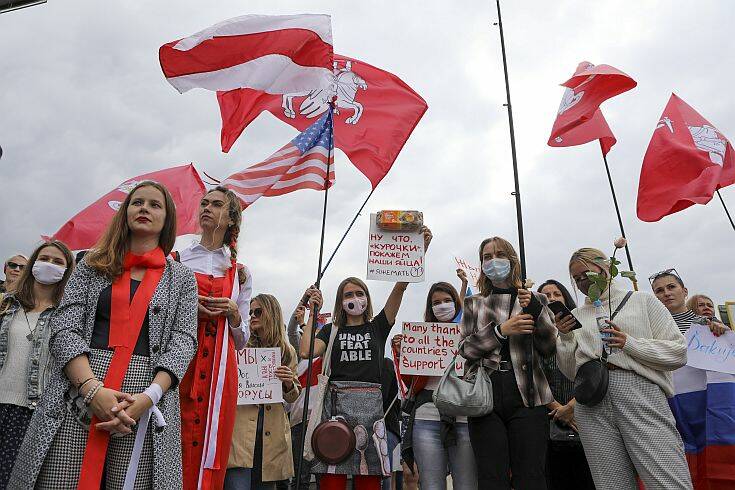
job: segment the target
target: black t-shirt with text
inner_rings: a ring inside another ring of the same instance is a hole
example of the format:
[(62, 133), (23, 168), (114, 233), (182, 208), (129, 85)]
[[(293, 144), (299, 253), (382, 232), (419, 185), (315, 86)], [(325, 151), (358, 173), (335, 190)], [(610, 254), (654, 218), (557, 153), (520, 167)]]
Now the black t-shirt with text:
[[(385, 314), (382, 310), (372, 321), (362, 325), (341, 327), (337, 333), (331, 355), (331, 381), (355, 381), (381, 383), (381, 371), (384, 346), (392, 326), (387, 319)], [(332, 324), (328, 324), (317, 334), (317, 338), (328, 344), (332, 329)]]

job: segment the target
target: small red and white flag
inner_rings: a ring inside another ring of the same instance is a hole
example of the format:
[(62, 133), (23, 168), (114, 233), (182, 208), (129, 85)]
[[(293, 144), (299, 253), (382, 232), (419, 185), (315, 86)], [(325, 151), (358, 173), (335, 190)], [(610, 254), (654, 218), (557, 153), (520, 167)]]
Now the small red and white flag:
[(215, 91), (231, 90), (239, 88), (251, 88), (274, 94), (281, 94), (308, 91), (328, 86), (332, 80), (333, 49), (330, 17), (326, 15), (304, 14), (278, 16), (248, 15), (226, 20), (186, 38), (165, 44), (159, 50), (159, 59), (165, 78), (181, 93), (197, 87)]
[[(603, 154), (606, 155), (617, 141), (599, 108), (593, 115), (591, 119), (577, 126), (558, 136), (549, 139), (547, 145), (554, 147), (565, 147), (581, 145), (595, 140), (599, 140)], [(554, 129), (558, 122), (558, 118), (554, 125)]]
[(278, 196), (302, 189), (324, 190), (327, 177), (327, 169), (329, 169), (329, 186), (333, 185), (335, 178), (333, 160), (333, 137), (332, 110), (330, 109), (289, 143), (264, 161), (232, 175), (221, 183), (233, 191), (241, 201), (244, 210), (261, 196), (271, 197)]
[(711, 200), (716, 190), (735, 183), (735, 156), (732, 145), (724, 135), (683, 100), (672, 94), (657, 124), (643, 160), (639, 184), (637, 208), (638, 217), (643, 221), (652, 222), (696, 204), (706, 204)]
[(601, 103), (610, 98), (634, 88), (637, 84), (631, 77), (619, 70), (609, 65), (594, 65), (585, 61), (579, 64), (573, 76), (561, 85), (568, 88), (564, 95), (549, 140), (553, 141), (558, 137), (562, 137), (572, 129), (593, 119)]

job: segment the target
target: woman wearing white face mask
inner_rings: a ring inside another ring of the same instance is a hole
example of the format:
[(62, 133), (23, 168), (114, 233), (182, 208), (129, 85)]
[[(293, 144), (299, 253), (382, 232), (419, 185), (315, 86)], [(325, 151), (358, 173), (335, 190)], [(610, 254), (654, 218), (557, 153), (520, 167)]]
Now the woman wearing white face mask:
[(49, 318), (61, 299), (64, 287), (72, 271), (74, 263), (72, 254), (63, 242), (53, 241), (40, 245), (29, 258), (28, 265), (18, 279), (15, 292), (7, 295), (0, 305), (0, 425), (3, 429), (0, 435), (0, 488), (6, 487), (17, 453), (46, 382), (50, 364), (49, 347)]
[[(412, 406), (406, 432), (402, 441), (402, 452), (407, 463), (411, 463), (406, 455), (407, 450), (413, 453), (422, 490), (446, 490), (446, 468), (451, 472), (453, 488), (459, 490), (474, 490), (478, 488), (474, 453), (471, 446), (466, 417), (456, 418), (442, 414), (438, 411), (432, 400), (433, 392), (438, 387), (440, 376), (402, 376), (403, 381), (410, 388), (407, 406)], [(432, 285), (427, 296), (424, 318), (424, 322), (458, 323), (462, 316), (462, 306), (459, 294), (452, 285), (446, 282), (440, 282)], [(400, 350), (401, 336), (396, 336), (393, 341), (394, 349)], [(460, 279), (464, 277), (458, 272)], [(466, 288), (464, 281), (462, 287)]]
[(492, 383), (494, 403), (493, 411), (483, 417), (469, 418), (468, 427), (476, 462), (479, 488), (527, 490), (546, 490), (545, 464), (549, 427), (546, 405), (553, 401), (553, 395), (542, 369), (541, 358), (554, 353), (556, 330), (546, 296), (522, 288), (518, 256), (510, 243), (499, 237), (485, 239), (480, 245), (479, 254), (483, 273), (478, 282), (480, 293), (465, 299), (461, 328), (464, 341), (459, 351), (468, 361), (465, 367), (465, 377), (472, 379), (479, 369), (489, 369)]
[[(321, 475), (319, 488), (323, 490), (345, 490), (347, 475), (353, 475), (354, 490), (379, 490), (384, 469), (380, 469), (385, 462), (378, 452), (373, 429), (383, 415), (384, 402), (380, 386), (385, 344), (398, 312), (408, 283), (396, 283), (381, 312), (374, 318), (372, 304), (367, 286), (359, 278), (349, 277), (338, 286), (332, 319), (334, 324), (325, 325), (315, 338), (314, 356), (325, 355), (330, 338), (334, 336), (333, 347), (328, 361), (331, 365), (330, 386), (325, 397), (325, 410), (330, 416), (344, 415), (359, 436), (357, 451), (354, 457), (334, 466), (328, 466), (315, 458), (313, 472)], [(310, 321), (304, 329), (300, 344), (300, 357), (309, 358), (311, 327)], [(321, 293), (317, 290), (310, 296), (311, 312), (317, 314), (321, 305)], [(432, 237), (429, 228), (423, 227), (424, 244), (427, 249)], [(362, 384), (362, 388), (355, 389), (356, 382)]]

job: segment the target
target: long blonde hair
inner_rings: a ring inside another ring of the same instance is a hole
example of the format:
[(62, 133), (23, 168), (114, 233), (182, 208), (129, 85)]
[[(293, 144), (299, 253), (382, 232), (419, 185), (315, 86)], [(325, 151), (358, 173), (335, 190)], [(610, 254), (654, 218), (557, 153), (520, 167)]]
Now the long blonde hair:
[[(497, 236), (488, 238), (482, 241), (479, 247), (479, 263), (482, 264), (483, 260), (483, 249), (489, 242), (494, 242), (497, 250), (505, 252), (511, 264), (510, 281), (513, 287), (522, 288), (521, 275), (521, 269), (518, 256), (512, 244), (503, 238)], [(492, 290), (492, 283), (488, 277), (482, 272), (479, 277), (477, 285), (482, 296), (488, 296)]]
[(577, 284), (573, 277), (571, 277), (571, 265), (575, 262), (579, 262), (581, 263), (591, 270), (593, 265), (600, 268), (607, 281), (610, 281), (610, 265), (609, 258), (601, 250), (594, 248), (581, 248), (573, 253), (569, 261), (570, 277), (571, 283), (577, 291)]
[(281, 364), (286, 366), (290, 365), (295, 356), (295, 351), (288, 342), (285, 335), (285, 326), (281, 307), (278, 301), (273, 295), (267, 294), (259, 294), (251, 299), (251, 303), (254, 301), (258, 301), (262, 307), (262, 314), (260, 318), (260, 327), (259, 331), (252, 331), (247, 343), (247, 347), (255, 348), (272, 347), (277, 347), (281, 349), (282, 355)]
[(343, 306), (343, 296), (346, 285), (351, 284), (358, 286), (363, 290), (367, 299), (367, 307), (363, 314), (363, 323), (367, 323), (372, 320), (373, 316), (372, 300), (367, 286), (363, 281), (355, 277), (348, 277), (341, 282), (337, 290), (335, 304), (332, 316), (332, 322), (334, 326), (338, 328), (344, 326), (347, 321), (347, 315)]

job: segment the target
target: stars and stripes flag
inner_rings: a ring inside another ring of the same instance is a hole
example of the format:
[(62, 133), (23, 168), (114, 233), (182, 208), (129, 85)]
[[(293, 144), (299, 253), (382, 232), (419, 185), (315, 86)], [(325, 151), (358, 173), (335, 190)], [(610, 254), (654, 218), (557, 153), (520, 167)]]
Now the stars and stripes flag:
[(335, 178), (333, 160), (333, 123), (332, 110), (330, 109), (289, 143), (265, 160), (225, 179), (222, 184), (233, 191), (241, 201), (244, 209), (262, 196), (269, 197), (278, 196), (302, 189), (324, 190), (327, 177), (327, 169), (329, 169), (329, 186), (333, 185)]
[(279, 16), (248, 15), (226, 20), (188, 37), (162, 45), (159, 50), (159, 58), (162, 70), (168, 82), (182, 93), (194, 88), (202, 88), (210, 90), (230, 90), (247, 87), (273, 94), (282, 94), (313, 90), (329, 86), (332, 80), (333, 47), (332, 43), (331, 20), (328, 15), (303, 14)]

